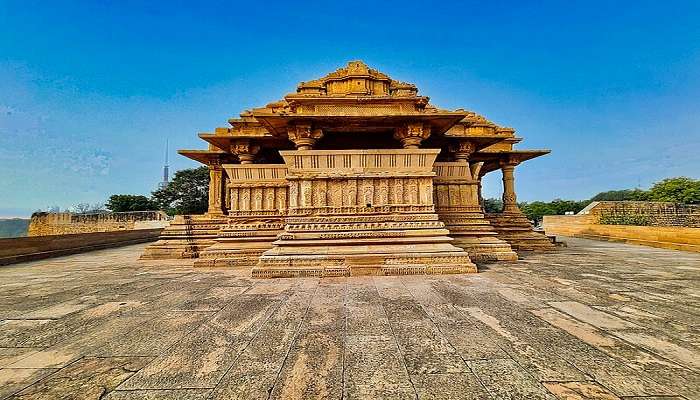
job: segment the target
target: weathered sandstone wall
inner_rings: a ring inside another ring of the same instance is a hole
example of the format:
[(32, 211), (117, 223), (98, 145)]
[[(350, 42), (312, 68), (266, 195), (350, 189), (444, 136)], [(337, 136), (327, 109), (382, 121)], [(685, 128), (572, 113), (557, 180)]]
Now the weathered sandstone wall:
[(700, 228), (700, 206), (694, 205), (679, 204), (668, 202), (624, 201), (602, 201), (592, 203), (578, 214), (596, 216), (599, 221), (601, 217), (634, 217), (641, 218), (648, 226), (674, 226), (683, 227)]
[(166, 214), (160, 211), (140, 211), (136, 212), (104, 213), (83, 214), (63, 213), (45, 213), (41, 212), (33, 214), (28, 229), (28, 236), (60, 235), (99, 232), (105, 232), (127, 230), (164, 228), (169, 222)]
[(561, 235), (611, 241), (616, 241), (643, 245), (660, 248), (700, 252), (700, 228), (696, 228), (669, 226), (644, 226), (622, 225), (599, 225), (596, 215), (566, 215), (564, 216), (544, 216), (543, 225), (547, 234)]
[(78, 253), (111, 247), (115, 247), (157, 240), (162, 229), (153, 229), (125, 230), (120, 231), (54, 235), (48, 236), (0, 239), (0, 265), (4, 265), (21, 262)]

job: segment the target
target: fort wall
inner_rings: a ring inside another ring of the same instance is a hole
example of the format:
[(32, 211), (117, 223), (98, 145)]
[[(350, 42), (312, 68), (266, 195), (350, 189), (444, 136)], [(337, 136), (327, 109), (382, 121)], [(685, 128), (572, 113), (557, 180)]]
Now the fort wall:
[(28, 230), (28, 236), (64, 235), (86, 233), (162, 228), (168, 225), (168, 217), (163, 211), (137, 211), (133, 212), (101, 213), (77, 214), (67, 212), (59, 213), (53, 213), (37, 212), (32, 215)]

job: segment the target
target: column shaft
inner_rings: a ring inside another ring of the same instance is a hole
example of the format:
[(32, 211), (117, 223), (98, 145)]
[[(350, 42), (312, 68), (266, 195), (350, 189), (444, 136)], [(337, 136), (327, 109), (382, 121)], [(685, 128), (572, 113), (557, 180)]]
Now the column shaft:
[(221, 165), (210, 165), (209, 168), (210, 176), (208, 209), (207, 213), (210, 214), (220, 215), (224, 214), (225, 194), (224, 182)]
[(517, 204), (517, 199), (515, 190), (514, 179), (514, 173), (515, 165), (503, 165), (501, 169), (503, 177), (502, 176), (503, 184), (503, 194), (502, 198), (504, 206), (503, 209), (504, 212), (521, 212)]

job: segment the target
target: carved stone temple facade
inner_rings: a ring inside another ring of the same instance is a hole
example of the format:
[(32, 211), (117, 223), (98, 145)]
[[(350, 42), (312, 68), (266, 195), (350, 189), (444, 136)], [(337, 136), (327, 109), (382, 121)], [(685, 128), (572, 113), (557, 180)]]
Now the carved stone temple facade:
[[(397, 81), (357, 60), (323, 78), (298, 84), (296, 92), (264, 107), (243, 112), (239, 118), (229, 119), (230, 126), (198, 135), (208, 143), (208, 150), (182, 150), (178, 153), (207, 165), (210, 171), (209, 209), (205, 215), (178, 216), (157, 242), (145, 249), (142, 259), (197, 258), (195, 266), (250, 266), (254, 277), (434, 274), (476, 272), (475, 262), (517, 260), (516, 251), (554, 249), (547, 237), (536, 232), (517, 206), (514, 169), (522, 162), (549, 153), (545, 150), (516, 150), (512, 147), (520, 141), (513, 129), (501, 127), (472, 112), (460, 109), (452, 111), (437, 108), (411, 84)], [(503, 213), (484, 214), (481, 195), (482, 176), (498, 170), (503, 174)]]

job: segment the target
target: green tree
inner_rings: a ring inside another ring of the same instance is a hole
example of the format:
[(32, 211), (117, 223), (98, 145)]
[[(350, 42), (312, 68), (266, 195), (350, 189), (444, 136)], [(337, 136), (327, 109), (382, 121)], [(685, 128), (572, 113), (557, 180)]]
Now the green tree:
[(531, 220), (536, 222), (541, 220), (544, 215), (554, 215), (558, 214), (556, 209), (551, 203), (539, 201), (534, 202), (526, 203), (527, 202), (519, 203), (519, 207), (524, 214)]
[(697, 180), (685, 177), (678, 177), (674, 178), (668, 178), (654, 184), (649, 191), (649, 200), (654, 201), (663, 201), (688, 204), (700, 204), (700, 180)]
[(593, 201), (644, 201), (648, 199), (648, 192), (638, 189), (626, 189), (624, 190), (613, 190), (599, 193), (590, 199)]
[(172, 180), (166, 187), (157, 190), (152, 193), (152, 201), (156, 203), (160, 209), (171, 215), (178, 214), (201, 214), (206, 212), (208, 207), (209, 173), (208, 167), (202, 165), (202, 167), (177, 171)]
[(503, 204), (502, 200), (495, 198), (486, 198), (488, 199), (484, 199), (484, 209), (486, 213), (497, 213), (501, 212), (503, 208)]
[(556, 213), (555, 215), (563, 215), (568, 212), (577, 213), (587, 206), (592, 201), (588, 200), (579, 201), (573, 200), (566, 200), (556, 199), (550, 203), (554, 209)]
[(519, 207), (524, 214), (531, 220), (540, 223), (544, 215), (563, 215), (569, 212), (577, 213), (587, 206), (591, 202), (588, 200), (581, 201), (556, 199), (551, 202), (546, 202), (538, 201), (527, 203), (528, 202), (519, 203)]
[(112, 195), (104, 206), (112, 212), (146, 211), (158, 209), (158, 205), (150, 200), (148, 197), (141, 195)]

